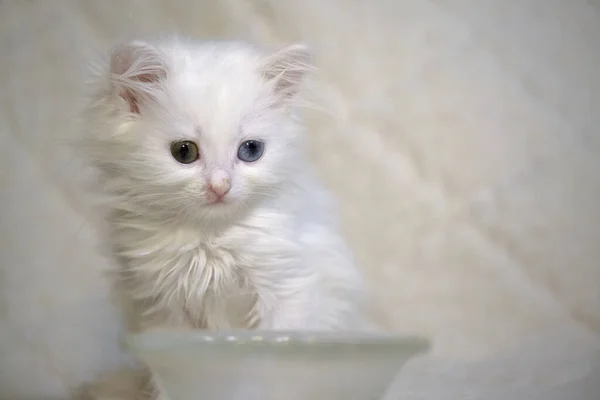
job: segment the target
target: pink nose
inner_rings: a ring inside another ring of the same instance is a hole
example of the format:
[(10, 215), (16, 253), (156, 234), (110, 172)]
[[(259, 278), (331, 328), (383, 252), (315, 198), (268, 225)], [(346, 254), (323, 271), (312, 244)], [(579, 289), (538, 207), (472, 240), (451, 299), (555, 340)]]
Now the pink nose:
[(231, 183), (229, 174), (221, 170), (216, 170), (212, 175), (209, 182), (208, 190), (212, 192), (220, 198), (227, 194), (231, 187)]
[(225, 195), (229, 192), (230, 188), (229, 186), (223, 187), (225, 186), (217, 186), (210, 184), (212, 185), (209, 185), (208, 189), (219, 197), (223, 197)]

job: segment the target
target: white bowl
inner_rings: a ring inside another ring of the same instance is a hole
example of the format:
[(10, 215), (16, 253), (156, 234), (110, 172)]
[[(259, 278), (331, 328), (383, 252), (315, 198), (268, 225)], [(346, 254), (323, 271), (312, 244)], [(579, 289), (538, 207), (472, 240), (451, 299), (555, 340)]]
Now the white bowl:
[(377, 400), (381, 398), (404, 364), (411, 358), (428, 350), (429, 345), (426, 339), (415, 337), (379, 336), (344, 333), (312, 333), (241, 331), (224, 332), (171, 332), (155, 332), (132, 336), (129, 343), (132, 350), (154, 373), (171, 400)]

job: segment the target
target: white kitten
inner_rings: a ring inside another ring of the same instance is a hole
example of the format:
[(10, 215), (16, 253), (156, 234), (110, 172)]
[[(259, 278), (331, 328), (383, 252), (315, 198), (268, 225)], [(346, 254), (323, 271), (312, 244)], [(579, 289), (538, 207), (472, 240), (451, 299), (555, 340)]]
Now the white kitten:
[(86, 117), (85, 152), (100, 173), (101, 186), (109, 199), (110, 242), (122, 264), (126, 295), (134, 301), (137, 329), (184, 327), (215, 329), (249, 328), (299, 330), (361, 329), (362, 325), (362, 280), (341, 237), (335, 232), (328, 196), (311, 175), (303, 150), (304, 131), (295, 114), (298, 107), (297, 91), (311, 67), (310, 54), (303, 45), (293, 45), (269, 54), (241, 42), (187, 42), (175, 40), (154, 45), (138, 41), (119, 46), (111, 53), (109, 70), (100, 75), (97, 91)]

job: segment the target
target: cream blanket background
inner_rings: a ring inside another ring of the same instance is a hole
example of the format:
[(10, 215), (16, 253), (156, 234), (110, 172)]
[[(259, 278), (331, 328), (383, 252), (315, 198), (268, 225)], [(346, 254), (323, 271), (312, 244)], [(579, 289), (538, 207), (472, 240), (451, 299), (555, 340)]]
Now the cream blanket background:
[(118, 334), (100, 273), (107, 262), (94, 254), (94, 240), (84, 226), (85, 216), (67, 182), (74, 172), (57, 138), (69, 128), (82, 85), (82, 66), (87, 57), (125, 38), (179, 32), (198, 37), (240, 37), (275, 44), (301, 40), (314, 46), (320, 71), (316, 79), (318, 101), (329, 110), (310, 114), (312, 152), (325, 180), (336, 192), (344, 219), (345, 231), (374, 291), (377, 318), (396, 331), (428, 335), (435, 343), (433, 355), (408, 365), (390, 398), (465, 399), (600, 399), (600, 39), (600, 2), (596, 0), (379, 0), (375, 1), (331, 0), (174, 0), (82, 1), (0, 0), (0, 138), (1, 142), (0, 265), (0, 398), (14, 399), (18, 392), (30, 399), (42, 391), (55, 396), (95, 372), (83, 360), (95, 359), (99, 368), (116, 361), (113, 340)]

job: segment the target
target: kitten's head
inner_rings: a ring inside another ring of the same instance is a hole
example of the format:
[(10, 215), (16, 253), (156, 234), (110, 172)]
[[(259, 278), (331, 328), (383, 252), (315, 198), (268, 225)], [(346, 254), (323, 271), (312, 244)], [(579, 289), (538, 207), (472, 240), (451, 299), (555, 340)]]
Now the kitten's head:
[(189, 44), (176, 41), (159, 47), (143, 42), (131, 42), (115, 48), (110, 55), (110, 64), (88, 114), (89, 130), (86, 136), (88, 153), (103, 175), (107, 193), (116, 197), (121, 206), (162, 219), (175, 218), (199, 219), (223, 217), (277, 194), (298, 167), (299, 129), (293, 114), (297, 91), (311, 67), (309, 53), (303, 45), (294, 45), (266, 54), (248, 45), (236, 42)]

